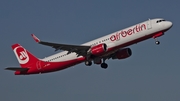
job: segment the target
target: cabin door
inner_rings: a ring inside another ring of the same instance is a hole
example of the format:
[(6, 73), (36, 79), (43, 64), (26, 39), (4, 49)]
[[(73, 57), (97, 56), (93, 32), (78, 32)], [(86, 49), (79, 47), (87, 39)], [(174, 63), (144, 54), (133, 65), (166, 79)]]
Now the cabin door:
[(150, 18), (147, 22), (147, 28), (149, 31), (152, 27), (151, 21)]
[(36, 64), (37, 69), (40, 70), (41, 70), (41, 61), (38, 61)]

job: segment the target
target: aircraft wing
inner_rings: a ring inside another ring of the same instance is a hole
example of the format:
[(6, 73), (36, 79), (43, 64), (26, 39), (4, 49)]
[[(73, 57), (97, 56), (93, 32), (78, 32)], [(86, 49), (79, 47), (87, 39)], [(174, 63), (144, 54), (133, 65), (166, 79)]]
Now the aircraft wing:
[(72, 52), (74, 52), (79, 56), (87, 56), (87, 51), (92, 47), (90, 46), (77, 45), (73, 45), (63, 44), (53, 43), (42, 41), (39, 39), (33, 34), (31, 34), (34, 40), (38, 43), (44, 45), (49, 46), (56, 49), (55, 50), (55, 51), (60, 50), (68, 51), (67, 55), (68, 54)]

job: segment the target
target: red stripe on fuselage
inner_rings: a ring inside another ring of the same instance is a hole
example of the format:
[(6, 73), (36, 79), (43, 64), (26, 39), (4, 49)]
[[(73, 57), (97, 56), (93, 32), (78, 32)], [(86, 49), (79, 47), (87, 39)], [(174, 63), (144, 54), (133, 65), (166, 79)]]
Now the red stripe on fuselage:
[(69, 67), (73, 66), (82, 62), (86, 60), (85, 59), (83, 56), (82, 58), (78, 58), (73, 60), (64, 61), (60, 62), (49, 62), (45, 63), (47, 62), (44, 63), (48, 66), (43, 65), (45, 66), (43, 67), (42, 68), (41, 73), (44, 73), (56, 71), (68, 68)]
[(36, 66), (31, 67), (27, 72), (22, 72), (16, 71), (15, 74), (18, 75), (34, 74), (45, 73), (57, 71), (68, 68), (69, 67), (80, 63), (86, 60), (84, 59), (86, 58), (83, 57), (79, 58), (72, 60), (57, 62), (50, 62), (40, 61), (40, 65), (38, 67), (37, 63)]

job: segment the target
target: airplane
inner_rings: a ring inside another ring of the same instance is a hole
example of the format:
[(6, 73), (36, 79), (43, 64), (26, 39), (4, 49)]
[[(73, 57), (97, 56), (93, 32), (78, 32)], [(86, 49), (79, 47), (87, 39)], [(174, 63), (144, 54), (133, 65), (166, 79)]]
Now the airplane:
[(103, 68), (105, 69), (109, 66), (108, 65), (105, 61), (108, 59), (120, 59), (118, 60), (129, 58), (132, 54), (131, 48), (127, 48), (127, 46), (129, 46), (145, 40), (151, 38), (155, 39), (155, 44), (158, 45), (161, 43), (157, 39), (157, 38), (163, 35), (166, 31), (170, 29), (173, 25), (171, 21), (167, 21), (161, 18), (157, 18), (153, 19), (150, 19), (143, 22), (127, 28), (118, 31), (110, 34), (80, 45), (74, 45), (64, 44), (54, 43), (43, 41), (38, 38), (33, 34), (31, 34), (34, 40), (38, 43), (44, 45), (49, 46), (55, 49), (55, 51), (59, 50), (63, 50), (63, 51), (47, 57), (42, 59), (40, 59), (35, 56), (28, 51), (19, 44), (13, 44), (12, 47), (13, 50), (21, 67), (9, 67), (5, 69), (15, 71), (14, 75), (23, 75), (36, 74), (47, 73), (62, 70), (80, 63), (84, 62), (86, 66), (91, 66), (92, 64), (93, 63), (99, 65)]

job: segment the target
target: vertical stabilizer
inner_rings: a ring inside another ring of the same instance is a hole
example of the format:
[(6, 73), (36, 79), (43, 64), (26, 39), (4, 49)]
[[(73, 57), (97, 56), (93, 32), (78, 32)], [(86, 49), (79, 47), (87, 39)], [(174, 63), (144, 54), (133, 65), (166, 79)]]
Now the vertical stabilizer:
[(19, 44), (15, 44), (11, 46), (13, 47), (12, 48), (15, 54), (15, 56), (16, 56), (18, 61), (22, 68), (27, 68), (32, 66), (36, 64), (36, 62), (40, 59), (37, 58), (32, 54), (24, 48)]

